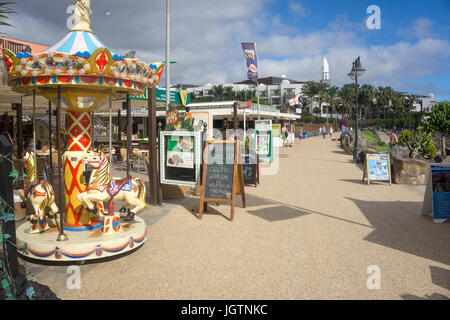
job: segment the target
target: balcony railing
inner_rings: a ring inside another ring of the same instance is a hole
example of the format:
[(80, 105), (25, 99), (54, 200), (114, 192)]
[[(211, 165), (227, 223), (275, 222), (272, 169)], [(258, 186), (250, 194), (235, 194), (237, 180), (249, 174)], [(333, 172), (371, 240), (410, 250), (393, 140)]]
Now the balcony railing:
[(0, 49), (7, 49), (11, 51), (15, 54), (16, 54), (20, 52), (26, 53), (25, 52), (31, 53), (31, 47), (28, 45), (23, 44), (14, 42), (2, 39), (0, 39)]

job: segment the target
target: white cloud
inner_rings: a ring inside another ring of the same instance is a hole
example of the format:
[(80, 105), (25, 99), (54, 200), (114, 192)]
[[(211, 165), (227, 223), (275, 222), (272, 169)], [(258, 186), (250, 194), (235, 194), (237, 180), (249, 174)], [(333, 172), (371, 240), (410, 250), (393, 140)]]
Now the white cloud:
[(427, 18), (422, 17), (414, 20), (412, 25), (407, 27), (407, 28), (399, 30), (399, 34), (405, 37), (410, 39), (415, 38), (421, 39), (427, 37), (433, 37), (435, 36), (433, 32), (431, 30), (434, 24), (435, 23), (431, 20)]
[[(338, 85), (350, 82), (347, 76), (353, 60), (359, 55), (367, 71), (362, 81), (377, 84), (389, 85), (400, 90), (405, 84), (405, 79), (413, 80), (435, 74), (449, 73), (448, 61), (450, 49), (449, 41), (432, 35), (432, 22), (425, 18), (415, 20), (411, 33), (404, 34), (405, 40), (389, 45), (366, 45), (361, 34), (364, 30), (363, 22), (352, 23), (344, 16), (338, 16), (321, 30), (307, 33), (285, 23), (281, 17), (273, 14), (265, 5), (270, 0), (255, 0), (251, 2), (236, 0), (186, 0), (171, 1), (171, 59), (180, 63), (171, 66), (172, 83), (198, 84), (240, 81), (246, 79), (246, 66), (240, 42), (256, 42), (259, 61), (260, 77), (285, 75), (290, 78), (303, 81), (320, 79), (321, 60), (325, 55), (329, 61), (332, 83)], [(130, 50), (137, 50), (137, 56), (148, 62), (165, 60), (165, 1), (133, 1), (133, 5), (121, 0), (96, 0), (92, 2), (94, 14), (92, 18), (93, 28), (97, 35), (111, 50), (123, 54)], [(67, 16), (64, 9), (74, 1), (26, 0), (17, 4), (18, 15), (13, 19), (17, 27), (7, 31), (18, 38), (52, 45), (61, 39), (67, 31), (65, 24)], [(300, 1), (290, 1), (289, 9), (298, 16), (309, 13)], [(108, 11), (112, 11), (108, 17), (104, 14)]]
[(289, 6), (289, 8), (290, 12), (294, 14), (298, 17), (304, 17), (307, 15), (307, 11), (306, 10), (300, 1), (290, 1)]

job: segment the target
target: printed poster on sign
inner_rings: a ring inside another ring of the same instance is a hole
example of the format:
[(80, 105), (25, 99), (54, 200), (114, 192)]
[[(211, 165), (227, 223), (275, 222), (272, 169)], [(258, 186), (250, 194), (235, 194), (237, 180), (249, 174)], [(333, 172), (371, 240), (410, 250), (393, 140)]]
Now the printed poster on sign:
[(276, 137), (281, 137), (281, 124), (273, 124), (272, 127), (273, 136)]
[(256, 137), (256, 150), (258, 155), (267, 156), (271, 155), (270, 154), (270, 135), (268, 134), (257, 134)]
[(431, 164), (432, 185), (433, 197), (433, 215), (434, 219), (450, 219), (450, 164), (441, 163), (443, 164)]
[(268, 131), (272, 130), (272, 120), (255, 120), (255, 130), (260, 131)]
[(167, 143), (167, 166), (170, 167), (185, 168), (194, 169), (194, 142), (192, 136), (169, 136)]
[(389, 173), (389, 168), (388, 155), (386, 154), (369, 154), (367, 155), (368, 169), (368, 176), (370, 180), (380, 180), (378, 181), (390, 180)]

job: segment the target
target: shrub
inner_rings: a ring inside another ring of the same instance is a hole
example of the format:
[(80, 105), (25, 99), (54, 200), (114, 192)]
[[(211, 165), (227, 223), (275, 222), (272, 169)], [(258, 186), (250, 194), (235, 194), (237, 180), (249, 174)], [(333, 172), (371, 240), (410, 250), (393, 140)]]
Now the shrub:
[(409, 148), (411, 158), (415, 158), (419, 156), (424, 158), (428, 160), (433, 159), (437, 153), (437, 149), (433, 142), (431, 138), (431, 134), (426, 132), (423, 127), (419, 127), (416, 135), (409, 130), (404, 130), (399, 137), (398, 144), (401, 146), (405, 146)]

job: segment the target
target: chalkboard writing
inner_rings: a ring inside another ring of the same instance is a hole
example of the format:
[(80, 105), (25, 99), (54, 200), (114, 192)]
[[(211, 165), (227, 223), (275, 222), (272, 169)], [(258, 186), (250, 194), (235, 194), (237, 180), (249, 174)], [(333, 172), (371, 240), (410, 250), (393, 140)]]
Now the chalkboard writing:
[(257, 157), (256, 152), (252, 151), (251, 151), (247, 154), (242, 154), (242, 163), (244, 180), (244, 184), (255, 184), (256, 186), (257, 172)]
[(207, 163), (205, 181), (205, 193), (204, 197), (207, 199), (213, 199), (232, 200), (232, 191), (234, 180), (234, 162), (235, 144), (210, 144), (208, 146)]
[(231, 141), (206, 141), (203, 168), (202, 188), (200, 200), (199, 214), (199, 218), (202, 219), (203, 212), (207, 210), (205, 203), (210, 202), (223, 203), (227, 203), (231, 204), (230, 219), (232, 221), (234, 217), (235, 198), (237, 194), (241, 195), (243, 208), (246, 208), (242, 166), (238, 163), (239, 157), (238, 140)]

